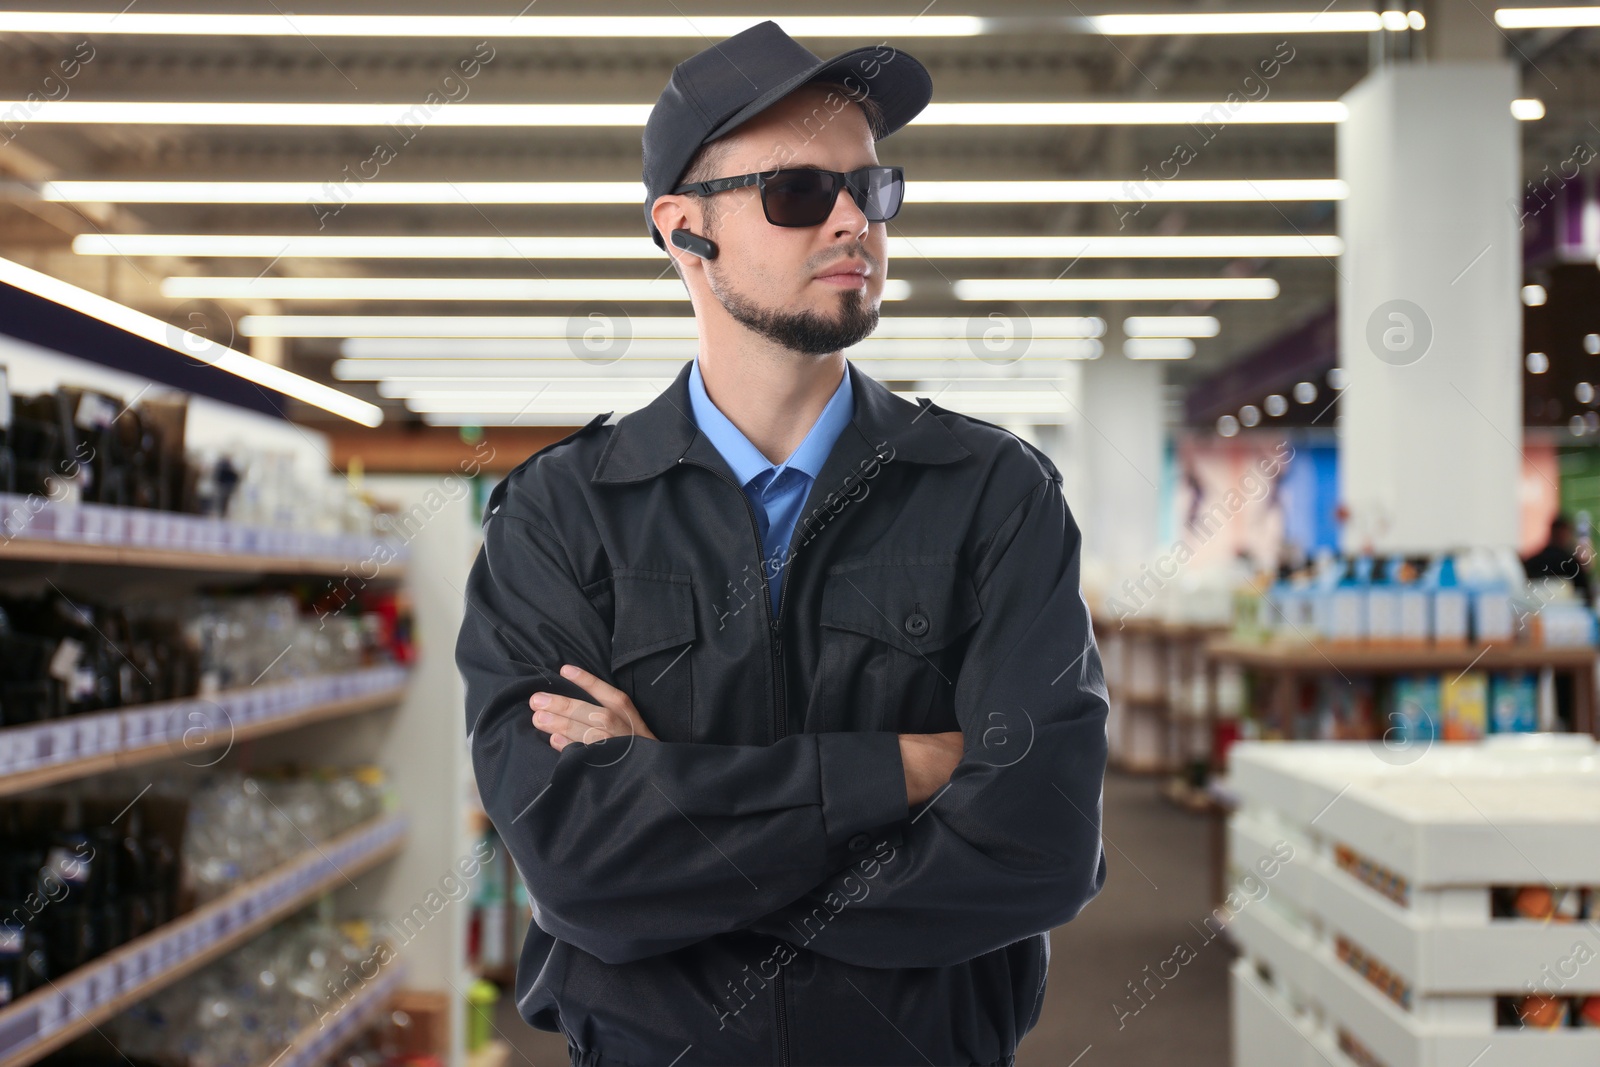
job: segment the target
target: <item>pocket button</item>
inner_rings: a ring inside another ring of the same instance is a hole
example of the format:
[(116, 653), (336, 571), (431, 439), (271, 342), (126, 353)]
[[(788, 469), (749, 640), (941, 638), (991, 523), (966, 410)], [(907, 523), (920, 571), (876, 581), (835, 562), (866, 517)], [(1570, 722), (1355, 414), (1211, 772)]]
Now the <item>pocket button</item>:
[(868, 835), (864, 833), (858, 833), (851, 838), (848, 842), (848, 848), (852, 851), (857, 852), (865, 850), (870, 845), (870, 839)]
[(904, 628), (907, 633), (918, 638), (928, 632), (930, 624), (928, 617), (920, 612), (913, 612), (904, 620)]

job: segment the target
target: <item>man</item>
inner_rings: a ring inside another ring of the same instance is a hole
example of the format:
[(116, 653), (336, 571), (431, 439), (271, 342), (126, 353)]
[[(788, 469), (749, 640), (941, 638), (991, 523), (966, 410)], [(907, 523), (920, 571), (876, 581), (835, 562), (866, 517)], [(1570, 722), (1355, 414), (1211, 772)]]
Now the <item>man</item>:
[(1531, 581), (1554, 576), (1568, 579), (1585, 604), (1593, 604), (1590, 570), (1587, 566), (1588, 551), (1581, 546), (1571, 520), (1559, 513), (1552, 519), (1547, 544), (1522, 562), (1526, 578)]
[(566, 1034), (572, 1064), (1010, 1064), (1042, 1005), (1052, 927), (1072, 919), (1104, 884), (1100, 799), (1106, 758), (1104, 678), (1079, 583), (1079, 534), (1050, 459), (1002, 428), (894, 394), (841, 355), (876, 327), (887, 261), (887, 229), (904, 185), (876, 159), (875, 141), (907, 123), (932, 95), (926, 69), (905, 53), (867, 47), (823, 63), (768, 21), (684, 61), (657, 103), (644, 133), (647, 228), (673, 260), (692, 297), (700, 353), (652, 403), (608, 425), (608, 414), (523, 462), (490, 495), (458, 645), (474, 769), (485, 806), (529, 889), (535, 914), (517, 968), (516, 1003), (531, 1026)]

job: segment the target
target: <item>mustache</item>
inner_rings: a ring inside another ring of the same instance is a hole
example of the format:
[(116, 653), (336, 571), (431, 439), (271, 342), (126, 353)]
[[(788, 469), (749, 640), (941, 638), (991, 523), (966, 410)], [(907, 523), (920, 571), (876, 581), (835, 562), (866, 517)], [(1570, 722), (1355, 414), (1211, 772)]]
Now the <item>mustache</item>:
[(835, 255), (828, 261), (818, 265), (813, 269), (817, 271), (823, 270), (838, 263), (854, 259), (858, 259), (866, 263), (868, 267), (874, 274), (880, 270), (881, 264), (879, 258), (873, 255), (864, 247), (859, 245), (852, 249), (849, 249)]

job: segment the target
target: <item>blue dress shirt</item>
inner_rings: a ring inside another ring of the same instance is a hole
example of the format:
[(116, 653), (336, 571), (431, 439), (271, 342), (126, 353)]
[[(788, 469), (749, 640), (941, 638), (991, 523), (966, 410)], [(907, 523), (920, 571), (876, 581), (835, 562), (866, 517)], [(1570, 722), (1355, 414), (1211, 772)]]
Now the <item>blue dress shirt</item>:
[(722, 455), (755, 508), (774, 619), (778, 614), (782, 577), (793, 532), (812, 485), (842, 431), (854, 417), (851, 377), (846, 367), (841, 382), (802, 442), (783, 463), (773, 465), (713, 403), (706, 392), (696, 358), (690, 371), (689, 388), (693, 417), (698, 427)]

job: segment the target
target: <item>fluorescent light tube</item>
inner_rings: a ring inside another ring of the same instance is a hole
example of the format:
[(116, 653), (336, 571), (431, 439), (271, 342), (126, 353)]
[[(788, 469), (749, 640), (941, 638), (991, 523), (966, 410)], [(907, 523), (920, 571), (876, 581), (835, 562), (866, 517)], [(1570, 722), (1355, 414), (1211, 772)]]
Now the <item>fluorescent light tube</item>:
[[(346, 343), (344, 355), (373, 354), (391, 355), (397, 348), (438, 349), (437, 343), (404, 339), (441, 338), (507, 338), (554, 339), (564, 344), (574, 333), (574, 317), (470, 316), (297, 316), (250, 315), (242, 317), (238, 325), (241, 335), (252, 336), (399, 339), (395, 341), (369, 342), (364, 350), (352, 351), (353, 342)], [(1090, 338), (1104, 335), (1105, 321), (1098, 317), (1016, 316), (1025, 321), (1015, 328), (1002, 317), (977, 313), (968, 317), (883, 317), (867, 343), (899, 338), (963, 340), (984, 335), (995, 329), (1025, 329), (1034, 338)], [(692, 316), (628, 317), (622, 326), (633, 339), (678, 338), (694, 340), (698, 332)], [(506, 348), (529, 348), (524, 342), (514, 342)]]
[[(417, 385), (500, 388), (503, 383), (540, 382), (590, 378), (599, 370), (618, 379), (664, 377), (669, 381), (692, 356), (693, 352), (668, 358), (641, 358), (631, 355), (601, 366), (572, 357), (479, 359), (438, 355), (428, 358), (392, 359), (339, 359), (332, 365), (333, 376), (342, 381), (371, 381), (395, 383), (394, 388)], [(916, 358), (879, 358), (851, 349), (844, 354), (869, 376), (885, 380), (958, 379), (993, 380), (1025, 380), (1060, 379), (1067, 368), (1063, 362), (1099, 358), (1104, 349), (1097, 339), (1044, 341), (1030, 346), (1026, 355), (1012, 364), (987, 364), (968, 350), (952, 355), (925, 354)]]
[[(640, 204), (645, 192), (639, 182), (245, 182), (94, 180), (63, 180), (19, 184), (44, 201), (74, 203), (315, 204)], [(1139, 176), (1129, 180), (915, 181), (911, 192), (916, 203), (1118, 203), (1130, 201), (1169, 202), (1337, 201), (1348, 197), (1347, 183), (1338, 179), (1162, 179)]]
[(1144, 337), (1126, 339), (1123, 346), (1123, 354), (1129, 359), (1186, 359), (1192, 357), (1195, 351), (1194, 341), (1186, 337)]
[[(72, 251), (82, 255), (289, 258), (532, 259), (661, 260), (664, 253), (647, 237), (548, 237), (491, 235), (451, 236), (378, 235), (364, 236), (300, 235), (110, 234), (88, 233), (73, 238)], [(1269, 234), (1257, 235), (954, 236), (889, 237), (890, 258), (1197, 258), (1267, 258), (1341, 255), (1344, 243), (1335, 235)]]
[[(764, 20), (768, 15), (582, 16), (516, 15), (386, 15), (183, 13), (128, 12), (0, 12), (0, 33), (247, 36), (477, 38), (719, 38), (732, 36)], [(963, 15), (839, 16), (780, 15), (785, 31), (796, 37), (958, 37), (984, 34), (986, 19)]]
[(99, 320), (132, 335), (158, 344), (192, 360), (207, 364), (313, 406), (372, 428), (382, 423), (383, 409), (323, 384), (219, 344), (209, 338), (182, 329), (157, 318), (0, 257), (0, 281)]
[(1291, 12), (1225, 12), (1146, 14), (1113, 14), (1089, 16), (1089, 23), (1096, 32), (1108, 35), (1178, 35), (1373, 32), (1383, 27), (1378, 12), (1367, 11), (1335, 12), (1325, 9), (1321, 11)]
[(1600, 7), (1592, 6), (1576, 7), (1568, 6), (1541, 8), (1502, 8), (1495, 11), (1494, 19), (1497, 25), (1505, 29), (1567, 28), (1600, 26)]
[(1266, 278), (1218, 278), (1116, 279), (963, 279), (955, 281), (952, 286), (955, 297), (963, 301), (1134, 300), (1186, 301), (1193, 300), (1275, 299), (1279, 291), (1276, 281)]
[(1132, 338), (1159, 337), (1216, 337), (1220, 329), (1219, 319), (1211, 316), (1132, 316), (1124, 319), (1123, 330), (1125, 337)]
[(1348, 195), (1348, 183), (1338, 179), (1163, 179), (1140, 176), (1129, 180), (1024, 181), (1001, 182), (916, 180), (908, 185), (908, 203), (1070, 203), (1294, 201), (1344, 200)]
[[(624, 377), (674, 372), (697, 354), (695, 341), (637, 340), (597, 350), (587, 359), (576, 342), (523, 341), (521, 350), (492, 356), (473, 349), (461, 351), (459, 344), (437, 345), (426, 354), (340, 358), (331, 369), (337, 379), (349, 381), (407, 378), (454, 378), (583, 377), (601, 369)], [(970, 363), (976, 373), (1023, 373), (1028, 368), (1042, 368), (1070, 360), (1096, 359), (1104, 352), (1100, 339), (1035, 338), (998, 352), (993, 363), (984, 358), (977, 344), (962, 340), (889, 339), (863, 342), (843, 351), (855, 363), (882, 368), (888, 377), (920, 377), (929, 372), (918, 368), (945, 366), (940, 376), (951, 376), (957, 367)]]
[[(161, 295), (177, 299), (371, 300), (512, 302), (541, 301), (593, 302), (597, 300), (645, 302), (664, 301), (688, 303), (688, 292), (677, 277), (657, 279), (560, 279), (480, 278), (257, 277), (171, 276), (161, 282)], [(886, 279), (882, 299), (897, 302), (909, 297), (910, 283), (902, 279)]]
[[(420, 404), (414, 409), (423, 415), (424, 422), (433, 425), (579, 425), (601, 412), (614, 411), (617, 418), (645, 405), (655, 397), (625, 398), (598, 396), (586, 406), (550, 408), (542, 404), (542, 398), (503, 408), (466, 406), (459, 408)], [(1008, 396), (983, 393), (970, 395), (965, 390), (941, 389), (942, 383), (935, 382), (911, 392), (895, 390), (897, 396), (914, 403), (917, 396), (927, 396), (944, 407), (978, 416), (1009, 416), (1036, 423), (1065, 423), (1072, 419), (1073, 413), (1063, 400), (1059, 408), (1044, 407), (1050, 397), (1036, 391), (1013, 399)]]
[[(363, 103), (231, 101), (93, 101), (67, 100), (0, 100), (0, 114), (24, 115), (29, 123), (172, 125), (398, 127), (644, 127), (653, 103), (566, 104), (556, 103), (481, 104)], [(930, 103), (910, 124), (926, 126), (1190, 125), (1200, 128), (1220, 128), (1228, 124), (1322, 124), (1343, 122), (1348, 116), (1347, 106), (1339, 101), (1216, 101), (1014, 101)]]
[(1512, 101), (1510, 106), (1513, 117), (1520, 121), (1539, 121), (1545, 117), (1546, 110), (1542, 100), (1535, 98), (1519, 98)]

